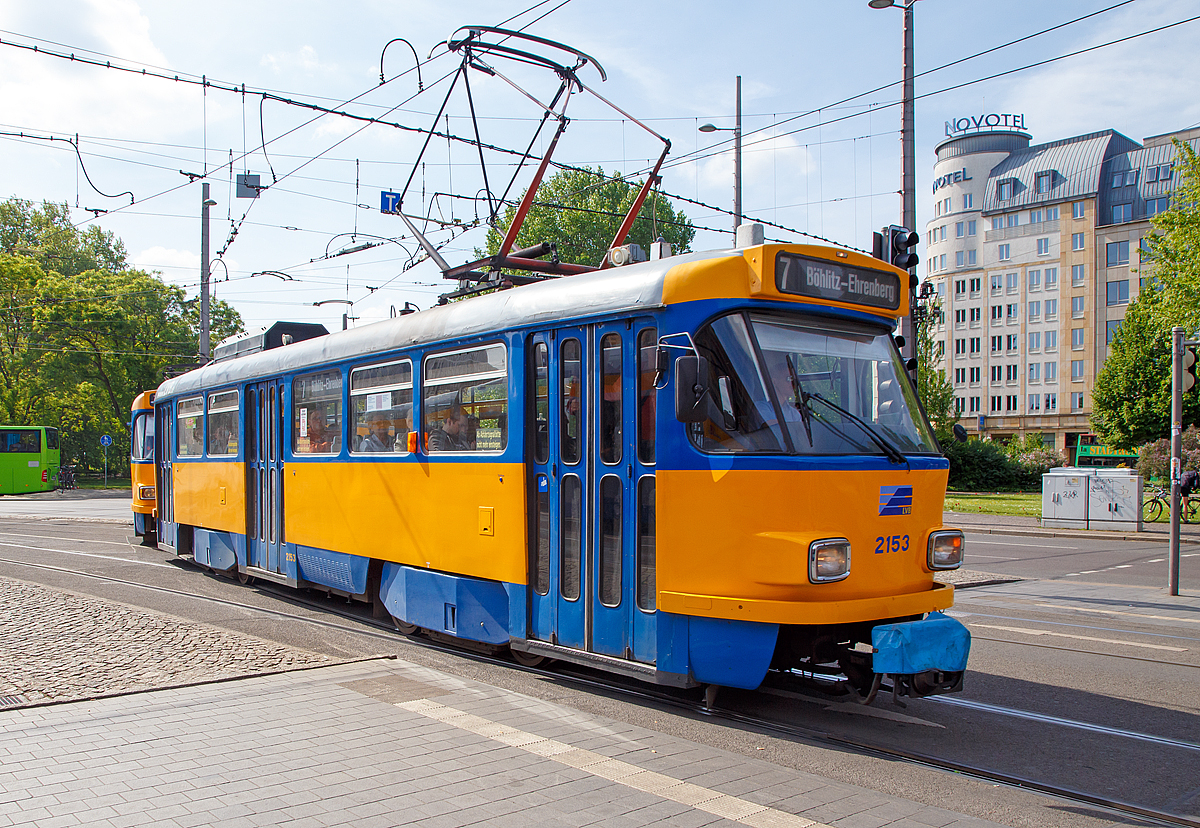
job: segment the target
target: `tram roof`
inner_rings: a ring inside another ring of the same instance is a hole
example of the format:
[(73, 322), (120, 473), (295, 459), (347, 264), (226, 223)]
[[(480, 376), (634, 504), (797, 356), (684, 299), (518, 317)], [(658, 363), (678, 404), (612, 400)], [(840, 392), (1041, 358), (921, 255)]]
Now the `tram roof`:
[(517, 288), (487, 294), (245, 356), (216, 362), (165, 381), (158, 390), (158, 398), (167, 398), (211, 388), (217, 388), (256, 379), (307, 370), (325, 364), (455, 339), (476, 337), (511, 329), (616, 313), (645, 311), (663, 306), (663, 291), (666, 274), (680, 264), (740, 255), (740, 251), (718, 250), (684, 255), (554, 279)]

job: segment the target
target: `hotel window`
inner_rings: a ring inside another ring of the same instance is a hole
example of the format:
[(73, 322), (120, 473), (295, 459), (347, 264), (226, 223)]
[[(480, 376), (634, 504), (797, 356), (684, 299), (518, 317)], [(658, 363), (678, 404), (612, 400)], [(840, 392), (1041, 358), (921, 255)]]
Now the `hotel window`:
[(1004, 220), (1003, 216), (996, 216), (992, 218), (992, 230), (999, 230), (1004, 229)]
[(963, 339), (955, 339), (955, 354), (957, 355), (966, 354), (966, 342), (965, 338)]
[(1106, 344), (1112, 344), (1116, 332), (1122, 320), (1108, 320), (1106, 324)]
[(1072, 287), (1079, 287), (1084, 285), (1085, 281), (1085, 264), (1078, 264), (1076, 265), (1072, 265)]
[(1059, 218), (1059, 207), (1057, 206), (1047, 207), (1045, 211), (1045, 221), (1057, 221)]
[(1019, 273), (1010, 273), (1006, 275), (1007, 292), (1011, 294), (1017, 292), (1019, 288)]
[(1157, 182), (1159, 175), (1159, 168), (1156, 166), (1151, 166), (1147, 168), (1145, 178), (1146, 182)]
[(1029, 382), (1040, 382), (1040, 375), (1041, 363), (1036, 362), (1028, 363), (1028, 378)]
[(991, 404), (991, 412), (1000, 412), (1002, 404), (1002, 396), (997, 395), (990, 398)]
[(1084, 396), (1083, 392), (1072, 392), (1071, 397), (1071, 411), (1075, 412), (1083, 410), (1084, 405)]
[(1056, 318), (1057, 314), (1057, 299), (1047, 299), (1044, 303), (1045, 319), (1050, 320)]
[(929, 243), (932, 244), (936, 243), (938, 240), (938, 228), (934, 227), (930, 232), (930, 236)]
[(1003, 305), (993, 305), (991, 308), (991, 319), (995, 322), (1000, 322), (1003, 318)]
[(1168, 164), (1160, 166), (1160, 170), (1159, 181), (1170, 181), (1172, 177), (1172, 165)]
[(1041, 172), (1036, 175), (1035, 183), (1036, 193), (1042, 194), (1050, 192), (1052, 180), (1052, 172)]
[(980, 383), (981, 369), (978, 367), (972, 367), (969, 374), (970, 378), (970, 382), (972, 385), (976, 385)]
[(1121, 280), (1107, 283), (1107, 306), (1114, 306), (1129, 304), (1129, 280)]
[(939, 340), (937, 343), (937, 358), (940, 362), (945, 356), (946, 346), (946, 342), (943, 340)]
[(967, 223), (967, 236), (975, 236), (977, 232), (976, 228), (977, 224), (976, 220), (969, 220)]
[(1000, 244), (998, 247), (998, 256), (1001, 261), (1011, 260), (1011, 244)]
[(1112, 223), (1123, 223), (1132, 221), (1132, 203), (1118, 204), (1112, 206)]
[(977, 261), (977, 251), (973, 249), (967, 251), (967, 263), (970, 267), (976, 265)]
[(1041, 312), (1041, 301), (1029, 301), (1027, 309), (1027, 317), (1030, 321), (1034, 321), (1040, 318)]
[(1071, 346), (1073, 350), (1084, 350), (1084, 329), (1080, 328), (1073, 328), (1071, 331), (1072, 342)]
[(1036, 240), (1037, 246), (1037, 255), (1049, 255), (1050, 249), (1049, 251), (1050, 242), (1049, 238), (1040, 238)]
[(1031, 224), (1041, 223), (1043, 219), (1042, 218), (1043, 215), (1042, 210), (1038, 209), (1039, 210), (1031, 210), (1029, 214)]
[(991, 336), (991, 353), (1000, 353), (1003, 349), (1003, 336)]
[(980, 407), (980, 397), (976, 396), (970, 398), (970, 413), (975, 414), (979, 413)]
[(1085, 202), (1074, 202), (1072, 205), (1072, 212), (1073, 218), (1078, 219), (1085, 217)]
[(1047, 268), (1045, 271), (1045, 286), (1047, 290), (1052, 290), (1057, 288), (1057, 268)]
[(965, 294), (966, 290), (966, 280), (956, 280), (954, 284), (955, 284), (955, 294), (956, 298), (961, 296)]
[(961, 397), (955, 397), (955, 405), (956, 413), (960, 415), (964, 414), (965, 402), (965, 398)]
[(1076, 233), (1072, 235), (1072, 250), (1079, 251), (1084, 249), (1085, 239), (1085, 233)]
[(1016, 334), (1011, 334), (1006, 336), (1006, 347), (1008, 351), (1016, 351), (1019, 347), (1019, 336)]
[(1007, 180), (998, 182), (997, 195), (998, 199), (1002, 201), (1012, 199), (1014, 192), (1014, 182), (1011, 180)]
[(981, 281), (980, 277), (976, 277), (969, 280), (969, 288), (970, 292), (973, 296), (979, 294), (980, 290)]
[(1044, 363), (1044, 379), (1046, 383), (1055, 382), (1057, 377), (1057, 362), (1052, 361)]
[(1047, 412), (1057, 411), (1057, 393), (1049, 393), (1044, 396), (1045, 403), (1044, 407)]
[(1019, 214), (1017, 213), (1007, 214), (1006, 220), (1007, 227), (1014, 227), (1019, 226)]
[(941, 202), (935, 202), (935, 217), (940, 216), (941, 214)]
[(992, 274), (990, 278), (990, 289), (993, 294), (1003, 292), (1003, 278), (1002, 274)]
[(1041, 331), (1032, 331), (1028, 333), (1028, 349), (1031, 351), (1040, 350), (1041, 344)]
[(966, 309), (955, 309), (955, 321), (956, 325), (964, 325), (966, 322)]
[(1130, 170), (1125, 172), (1124, 183), (1125, 186), (1134, 186), (1137, 182), (1137, 170)]
[(1072, 377), (1072, 381), (1082, 381), (1084, 376), (1084, 360), (1073, 360), (1071, 364)]
[(952, 200), (951, 196), (944, 199), (943, 206), (943, 212), (948, 213), (952, 211)]
[(1041, 270), (1027, 270), (1027, 290), (1039, 290), (1041, 281)]
[(1129, 264), (1129, 241), (1119, 241), (1117, 242), (1111, 242), (1106, 244), (1107, 267), (1111, 267)]
[(1044, 332), (1045, 334), (1045, 349), (1048, 351), (1054, 351), (1057, 347), (1057, 331), (1053, 330), (1048, 330)]
[(1072, 297), (1072, 318), (1076, 319), (1083, 318), (1085, 309), (1085, 301), (1084, 297)]
[(1028, 395), (1028, 410), (1031, 412), (1036, 412), (1040, 411), (1041, 396), (1040, 393), (1033, 393)]
[(1018, 379), (1018, 372), (1019, 366), (1016, 364), (1011, 364), (1006, 366), (1006, 380), (1009, 382), (1016, 382)]
[(1007, 320), (1010, 322), (1016, 321), (1019, 316), (1019, 303), (1011, 303), (1007, 305)]
[(941, 254), (939, 258), (939, 269), (944, 270), (946, 267), (946, 263), (947, 259), (946, 254)]
[(1152, 216), (1165, 211), (1169, 208), (1169, 198), (1164, 196), (1164, 197), (1152, 199), (1147, 199), (1145, 203), (1147, 216)]
[(997, 365), (992, 365), (990, 372), (990, 379), (993, 384), (1001, 383), (1003, 380), (1003, 366)]
[(956, 238), (963, 238), (965, 230), (964, 222), (960, 221), (955, 223)]
[(1123, 186), (1124, 176), (1123, 172), (1116, 172), (1112, 174), (1112, 180), (1111, 187), (1115, 189)]
[(965, 384), (966, 380), (966, 368), (955, 368), (955, 384)]
[(963, 209), (968, 210), (973, 208), (973, 194), (968, 193), (963, 195)]
[(1018, 395), (1008, 395), (1006, 398), (1006, 410), (1011, 412), (1013, 411), (1017, 411), (1018, 407)]
[(981, 308), (976, 307), (970, 309), (970, 321), (974, 327), (981, 319)]
[(974, 337), (970, 339), (970, 352), (972, 355), (980, 353), (981, 347), (981, 341), (979, 337)]

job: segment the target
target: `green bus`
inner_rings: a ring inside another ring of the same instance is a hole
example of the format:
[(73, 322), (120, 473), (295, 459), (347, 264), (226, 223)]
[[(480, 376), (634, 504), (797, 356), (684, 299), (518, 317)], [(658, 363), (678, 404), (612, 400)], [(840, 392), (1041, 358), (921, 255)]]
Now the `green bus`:
[(0, 494), (14, 494), (53, 490), (57, 486), (60, 461), (59, 434), (57, 428), (37, 426), (0, 426)]

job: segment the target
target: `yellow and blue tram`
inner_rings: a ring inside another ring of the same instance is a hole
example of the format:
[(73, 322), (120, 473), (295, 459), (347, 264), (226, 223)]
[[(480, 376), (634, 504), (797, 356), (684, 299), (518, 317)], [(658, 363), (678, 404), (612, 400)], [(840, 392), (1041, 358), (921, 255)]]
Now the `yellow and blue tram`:
[(964, 626), (940, 613), (953, 602), (953, 589), (935, 576), (962, 563), (963, 533), (941, 525), (948, 470), (891, 337), (898, 318), (908, 312), (908, 274), (866, 255), (817, 245), (762, 245), (685, 255), (548, 280), (217, 362), (164, 382), (155, 395), (159, 541), (211, 569), (334, 592), (371, 603), (406, 633), (419, 629), (468, 643), (510, 648), (520, 662), (549, 657), (578, 662), (664, 684), (757, 687), (772, 668), (844, 675), (866, 697), (888, 673), (900, 694), (923, 695), (960, 689), (970, 641)]
[(135, 534), (143, 539), (144, 543), (153, 545), (155, 540), (157, 499), (155, 480), (155, 436), (154, 392), (148, 391), (139, 394), (132, 402), (130, 427), (131, 443), (130, 461), (132, 510)]

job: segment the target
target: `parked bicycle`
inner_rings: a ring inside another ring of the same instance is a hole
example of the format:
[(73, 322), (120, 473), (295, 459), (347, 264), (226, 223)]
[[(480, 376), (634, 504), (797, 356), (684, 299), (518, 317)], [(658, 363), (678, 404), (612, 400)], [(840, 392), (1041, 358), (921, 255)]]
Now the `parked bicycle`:
[(62, 490), (77, 489), (78, 487), (76, 479), (75, 466), (60, 466), (58, 476), (58, 489)]
[[(1147, 487), (1143, 502), (1143, 520), (1149, 522), (1154, 522), (1160, 519), (1164, 513), (1170, 514), (1170, 489), (1151, 484)], [(1196, 498), (1192, 497), (1186, 515), (1184, 521), (1192, 521), (1196, 519), (1197, 507)]]

